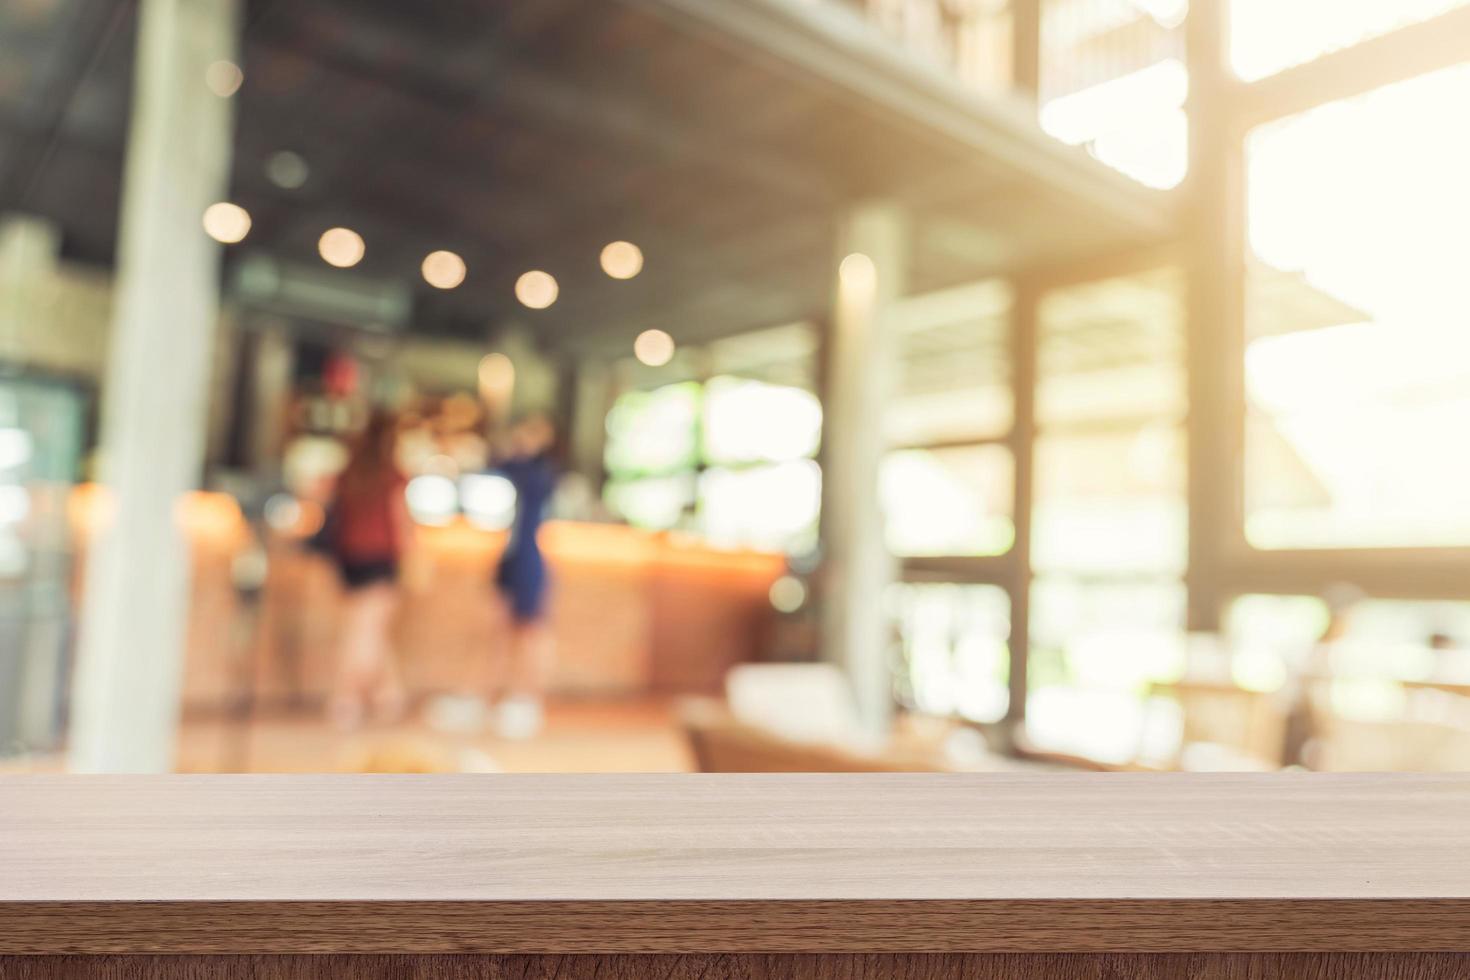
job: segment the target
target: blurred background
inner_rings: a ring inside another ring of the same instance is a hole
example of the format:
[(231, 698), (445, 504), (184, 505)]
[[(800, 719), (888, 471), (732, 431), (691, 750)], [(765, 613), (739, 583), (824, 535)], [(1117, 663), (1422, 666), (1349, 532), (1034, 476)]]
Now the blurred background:
[(0, 769), (53, 771), (1166, 769), (1470, 769), (1470, 127), (1470, 3), (1441, 0), (447, 0), (0, 0)]

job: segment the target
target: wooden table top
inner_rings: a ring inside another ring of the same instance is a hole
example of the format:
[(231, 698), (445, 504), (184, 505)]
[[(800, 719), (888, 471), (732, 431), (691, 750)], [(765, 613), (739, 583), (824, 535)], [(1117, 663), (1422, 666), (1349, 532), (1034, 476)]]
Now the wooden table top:
[(1188, 942), (1226, 949), (1470, 949), (1470, 775), (1012, 775), (865, 774), (861, 775), (581, 776), (24, 776), (0, 778), (0, 952), (65, 951), (453, 950), (518, 951), (758, 949), (1152, 949)]

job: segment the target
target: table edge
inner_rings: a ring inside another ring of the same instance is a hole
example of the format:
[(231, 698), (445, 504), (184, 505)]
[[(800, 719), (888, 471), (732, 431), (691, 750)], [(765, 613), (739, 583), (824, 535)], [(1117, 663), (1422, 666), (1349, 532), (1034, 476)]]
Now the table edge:
[(1157, 899), (926, 900), (496, 901), (0, 901), (0, 954), (498, 953), (905, 952), (1320, 952), (1470, 951), (1470, 898), (1338, 899)]

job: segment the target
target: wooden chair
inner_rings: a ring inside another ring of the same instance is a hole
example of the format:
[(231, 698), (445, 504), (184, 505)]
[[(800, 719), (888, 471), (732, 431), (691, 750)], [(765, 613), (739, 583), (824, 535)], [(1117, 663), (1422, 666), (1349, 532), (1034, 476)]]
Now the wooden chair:
[(1183, 714), (1182, 749), (1205, 744), (1222, 750), (1226, 759), (1234, 758), (1242, 769), (1267, 770), (1281, 768), (1286, 719), (1285, 705), (1276, 694), (1245, 689), (1229, 681), (1186, 679), (1154, 686), (1157, 694), (1175, 699)]
[(678, 715), (700, 772), (713, 773), (808, 772), (896, 772), (953, 771), (937, 756), (889, 752), (867, 752), (833, 743), (794, 740), (737, 720), (721, 702), (713, 699), (690, 699), (680, 703)]

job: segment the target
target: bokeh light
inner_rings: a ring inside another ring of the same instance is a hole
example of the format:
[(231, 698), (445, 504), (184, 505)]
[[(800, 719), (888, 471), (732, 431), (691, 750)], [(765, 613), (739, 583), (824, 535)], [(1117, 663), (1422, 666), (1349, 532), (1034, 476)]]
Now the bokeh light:
[(667, 332), (656, 329), (650, 329), (639, 334), (634, 343), (634, 354), (641, 363), (651, 367), (659, 367), (667, 364), (673, 357), (676, 346), (674, 340)]
[(486, 355), (480, 362), (478, 368), (478, 381), (481, 398), (488, 406), (501, 408), (508, 407), (514, 387), (515, 371), (513, 363), (509, 357), (502, 353), (495, 352)]
[(790, 614), (796, 612), (805, 604), (807, 596), (807, 588), (801, 580), (791, 575), (785, 575), (773, 582), (769, 590), (769, 600), (773, 608), (782, 613)]
[(28, 463), (32, 458), (34, 445), (32, 436), (28, 431), (14, 426), (0, 427), (0, 470), (18, 467)]
[(204, 79), (207, 87), (216, 95), (222, 98), (231, 97), (237, 92), (243, 83), (244, 78), (243, 73), (239, 66), (229, 60), (216, 60), (206, 67)]
[(643, 268), (644, 258), (641, 249), (633, 243), (621, 240), (608, 243), (602, 250), (600, 258), (601, 266), (605, 273), (614, 279), (627, 280), (637, 276)]
[(840, 281), (845, 288), (856, 293), (871, 293), (876, 288), (877, 276), (876, 266), (871, 258), (864, 253), (856, 252), (848, 255), (842, 260), (839, 266)]
[(443, 526), (452, 522), (459, 509), (459, 496), (457, 482), (448, 476), (439, 474), (424, 474), (410, 480), (405, 490), (406, 502), (412, 517), (416, 523), (429, 526)]
[(438, 250), (428, 254), (422, 262), (421, 269), (423, 277), (428, 284), (439, 289), (452, 289), (460, 285), (466, 279), (467, 269), (464, 260), (455, 252), (444, 250)]
[(306, 516), (302, 500), (287, 492), (279, 492), (269, 497), (264, 504), (263, 515), (267, 526), (280, 533), (287, 534), (297, 532), (301, 527)]
[(309, 176), (310, 169), (306, 161), (301, 155), (289, 150), (282, 150), (274, 153), (267, 159), (265, 167), (266, 177), (277, 187), (288, 190), (294, 190), (304, 186)]
[(342, 227), (334, 227), (323, 233), (318, 244), (319, 253), (325, 262), (339, 268), (346, 268), (359, 264), (365, 253), (365, 244), (361, 236), (350, 229)]
[(209, 206), (204, 212), (202, 221), (204, 229), (210, 237), (224, 244), (234, 244), (244, 239), (250, 230), (252, 222), (248, 212), (238, 205), (228, 202), (218, 202)]
[(510, 526), (515, 516), (517, 493), (513, 484), (505, 477), (495, 474), (470, 474), (461, 478), (459, 485), (461, 506), (468, 520), (477, 527), (493, 530), (504, 530)]
[(521, 275), (516, 282), (515, 291), (518, 300), (530, 309), (544, 309), (552, 305), (558, 297), (559, 289), (557, 282), (551, 274), (541, 270), (531, 270)]

